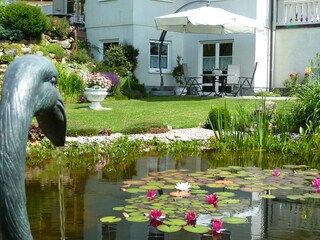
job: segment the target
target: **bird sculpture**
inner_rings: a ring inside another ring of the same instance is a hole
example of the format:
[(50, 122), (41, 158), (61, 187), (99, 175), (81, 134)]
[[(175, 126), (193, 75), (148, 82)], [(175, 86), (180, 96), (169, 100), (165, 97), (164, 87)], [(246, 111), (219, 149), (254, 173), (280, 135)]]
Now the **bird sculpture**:
[(0, 109), (0, 240), (29, 240), (33, 239), (28, 218), (26, 205), (25, 182), (26, 146), (28, 138), (28, 131), (33, 118), (35, 116), (41, 129), (54, 145), (61, 146), (65, 145), (66, 125), (66, 117), (61, 96), (56, 86), (58, 77), (58, 73), (53, 63), (46, 57), (31, 55), (26, 55), (15, 59), (6, 70), (3, 82)]

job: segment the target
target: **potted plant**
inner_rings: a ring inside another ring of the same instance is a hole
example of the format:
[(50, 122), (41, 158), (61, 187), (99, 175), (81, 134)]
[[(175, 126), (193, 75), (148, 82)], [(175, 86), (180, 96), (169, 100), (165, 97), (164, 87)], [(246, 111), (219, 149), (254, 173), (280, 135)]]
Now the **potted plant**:
[(95, 73), (91, 73), (88, 75), (84, 77), (84, 82), (87, 86), (84, 91), (84, 94), (88, 101), (92, 102), (92, 103), (89, 107), (89, 108), (98, 110), (103, 108), (100, 103), (100, 102), (104, 100), (112, 86), (112, 80), (106, 75), (102, 73), (97, 72)]
[[(175, 79), (177, 84), (179, 84), (180, 85), (175, 87), (175, 91), (176, 95), (181, 95), (181, 94), (183, 90), (183, 85), (182, 87), (183, 81), (183, 75), (184, 75), (182, 62), (182, 58), (181, 56), (177, 56), (176, 61), (176, 65), (173, 70), (172, 75)], [(186, 88), (185, 90), (184, 94), (185, 96)]]

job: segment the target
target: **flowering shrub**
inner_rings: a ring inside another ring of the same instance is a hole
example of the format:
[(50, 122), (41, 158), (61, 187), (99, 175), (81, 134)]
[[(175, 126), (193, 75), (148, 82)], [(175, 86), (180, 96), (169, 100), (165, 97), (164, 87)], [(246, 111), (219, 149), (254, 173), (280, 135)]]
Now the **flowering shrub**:
[(284, 86), (288, 89), (290, 97), (296, 95), (299, 89), (300, 83), (299, 85), (299, 80), (300, 74), (298, 73), (292, 73), (289, 75), (289, 79), (285, 80), (283, 83)]
[(115, 74), (111, 72), (104, 72), (106, 73), (102, 73), (111, 80), (113, 88), (114, 87), (115, 87), (119, 86), (121, 82), (119, 77)]
[(112, 86), (112, 81), (109, 77), (102, 73), (96, 72), (97, 73), (92, 73), (87, 76), (84, 78), (84, 82), (89, 88), (104, 89), (110, 90)]

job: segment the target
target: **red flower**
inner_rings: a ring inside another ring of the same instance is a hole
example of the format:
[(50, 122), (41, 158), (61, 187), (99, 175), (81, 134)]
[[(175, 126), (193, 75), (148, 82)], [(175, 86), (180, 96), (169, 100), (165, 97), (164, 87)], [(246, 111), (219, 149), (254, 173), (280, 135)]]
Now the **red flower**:
[(188, 214), (187, 212), (186, 218), (187, 224), (190, 225), (195, 226), (196, 222), (196, 213), (194, 212), (189, 212)]
[(209, 204), (214, 206), (215, 207), (219, 206), (218, 205), (218, 198), (217, 194), (209, 194), (211, 195), (207, 195), (206, 198), (206, 199)]
[(290, 78), (292, 78), (296, 75), (292, 73), (288, 76), (290, 76)]
[(162, 221), (155, 219), (151, 219), (150, 222), (150, 226), (152, 226), (156, 228), (157, 227), (161, 225), (162, 225)]
[(213, 233), (214, 232), (219, 233), (225, 229), (222, 229), (222, 225), (223, 225), (222, 221), (217, 219), (212, 219), (212, 223), (211, 224)]
[(148, 190), (147, 194), (147, 198), (153, 200), (156, 196), (156, 191), (154, 190)]
[(150, 215), (151, 219), (160, 220), (160, 219), (162, 215), (162, 211), (160, 209), (158, 210), (152, 210), (150, 211)]

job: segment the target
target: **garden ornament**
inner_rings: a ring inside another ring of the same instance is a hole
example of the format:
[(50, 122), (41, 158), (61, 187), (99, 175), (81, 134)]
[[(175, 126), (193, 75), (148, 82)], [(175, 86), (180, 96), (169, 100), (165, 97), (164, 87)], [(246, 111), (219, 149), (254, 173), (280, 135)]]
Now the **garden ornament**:
[(29, 240), (33, 239), (28, 218), (26, 205), (25, 182), (25, 172), (26, 146), (28, 138), (28, 131), (33, 118), (35, 115), (41, 129), (54, 145), (61, 146), (65, 145), (66, 125), (66, 117), (61, 96), (56, 87), (58, 73), (53, 63), (48, 58), (31, 55), (27, 55), (15, 59), (9, 66), (4, 77), (0, 107), (0, 216), (0, 240)]

